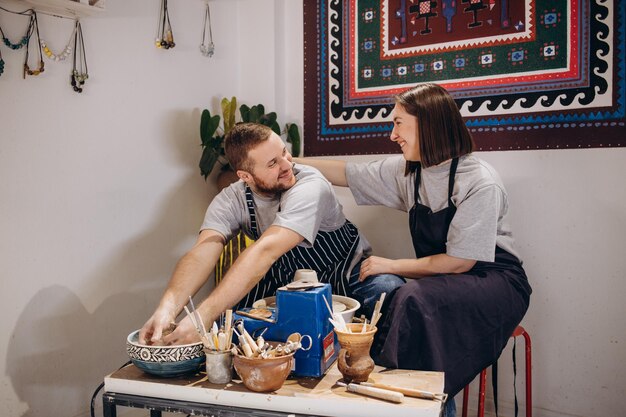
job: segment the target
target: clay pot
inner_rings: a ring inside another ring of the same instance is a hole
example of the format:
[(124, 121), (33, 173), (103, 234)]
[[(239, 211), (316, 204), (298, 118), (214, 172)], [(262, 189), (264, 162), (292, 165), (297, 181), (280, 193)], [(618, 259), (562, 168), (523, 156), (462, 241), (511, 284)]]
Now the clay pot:
[(360, 333), (364, 325), (357, 323), (346, 324), (353, 333), (342, 332), (335, 329), (341, 348), (338, 357), (338, 368), (346, 383), (355, 382), (366, 382), (375, 365), (369, 353), (377, 328), (367, 324), (365, 333)]
[(275, 391), (281, 388), (288, 375), (290, 374), (292, 368), (293, 354), (266, 359), (258, 358), (249, 358), (235, 354), (233, 362), (236, 371), (242, 380), (244, 384), (249, 390), (257, 392), (266, 392)]

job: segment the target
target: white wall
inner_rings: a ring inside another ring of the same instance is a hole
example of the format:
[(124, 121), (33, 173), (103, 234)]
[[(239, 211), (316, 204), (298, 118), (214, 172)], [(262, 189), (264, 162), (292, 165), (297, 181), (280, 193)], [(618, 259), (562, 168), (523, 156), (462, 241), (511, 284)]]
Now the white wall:
[[(87, 415), (89, 396), (105, 375), (126, 360), (124, 337), (141, 325), (155, 306), (177, 259), (191, 244), (207, 204), (216, 191), (212, 181), (205, 183), (197, 170), (199, 112), (207, 106), (216, 111), (218, 98), (234, 95), (250, 105), (260, 102), (278, 111), (282, 121), (302, 120), (302, 11), (300, 2), (284, 0), (217, 0), (211, 2), (216, 53), (210, 60), (199, 54), (202, 1), (170, 2), (177, 47), (167, 52), (152, 47), (157, 18), (157, 1), (108, 2), (104, 15), (83, 20), (91, 76), (80, 96), (67, 86), (70, 64), (47, 63), (43, 76), (21, 80), (22, 54), (2, 48), (6, 72), (0, 76), (0, 275), (0, 400), (7, 416)], [(621, 415), (626, 407), (625, 307), (621, 299), (626, 292), (624, 247), (626, 227), (626, 188), (623, 183), (626, 149), (501, 152), (481, 154), (499, 170), (510, 193), (513, 226), (534, 292), (524, 324), (533, 338), (535, 416), (588, 416)], [(363, 229), (379, 254), (396, 257), (412, 255), (404, 214), (382, 209), (356, 207), (347, 190), (338, 190), (348, 216)], [(72, 22), (41, 16), (42, 35), (54, 49), (61, 49), (70, 33)], [(501, 399), (504, 415), (511, 415), (510, 355), (501, 359)], [(7, 35), (21, 32), (20, 19), (1, 13), (0, 22)], [(20, 9), (19, 3), (3, 0), (2, 5)], [(372, 157), (354, 157), (350, 160), (368, 160)]]

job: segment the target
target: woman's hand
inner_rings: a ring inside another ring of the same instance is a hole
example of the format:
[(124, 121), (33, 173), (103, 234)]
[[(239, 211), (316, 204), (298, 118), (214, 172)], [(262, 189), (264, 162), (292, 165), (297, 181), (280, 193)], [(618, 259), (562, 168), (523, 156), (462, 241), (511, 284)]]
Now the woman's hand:
[(359, 277), (359, 281), (364, 281), (368, 277), (374, 275), (385, 273), (392, 273), (393, 267), (395, 260), (380, 257), (376, 256), (370, 256), (361, 263), (360, 273)]

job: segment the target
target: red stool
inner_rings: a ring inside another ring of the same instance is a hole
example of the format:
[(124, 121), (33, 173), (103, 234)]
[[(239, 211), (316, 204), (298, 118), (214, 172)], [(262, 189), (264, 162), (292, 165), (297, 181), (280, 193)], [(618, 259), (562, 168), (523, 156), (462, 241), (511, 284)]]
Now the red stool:
[[(523, 336), (525, 340), (525, 368), (526, 390), (526, 417), (532, 417), (532, 387), (531, 352), (531, 339), (529, 335), (522, 326), (517, 326), (511, 337)], [(486, 375), (486, 368), (481, 371), (479, 379), (478, 416), (479, 417), (484, 417), (485, 399)], [(469, 390), (469, 384), (463, 389), (463, 400), (462, 417), (467, 417), (467, 413)]]

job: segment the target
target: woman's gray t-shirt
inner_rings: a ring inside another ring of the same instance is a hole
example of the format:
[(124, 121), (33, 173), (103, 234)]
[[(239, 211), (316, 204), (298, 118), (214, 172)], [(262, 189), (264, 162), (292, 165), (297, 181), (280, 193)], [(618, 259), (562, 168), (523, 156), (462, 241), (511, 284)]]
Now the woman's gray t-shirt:
[[(451, 256), (480, 261), (494, 262), (496, 245), (519, 258), (514, 248), (514, 241), (507, 221), (508, 201), (506, 191), (497, 173), (490, 165), (470, 153), (460, 158), (451, 200), (457, 209), (449, 228), (446, 246), (446, 253)], [(381, 205), (407, 212), (414, 206), (414, 194), (415, 172), (405, 176), (406, 161), (401, 155), (367, 163), (347, 163), (346, 174), (350, 189), (357, 203), (361, 205)], [(419, 193), (421, 203), (435, 212), (448, 207), (448, 180), (451, 160), (438, 165), (422, 169)]]

